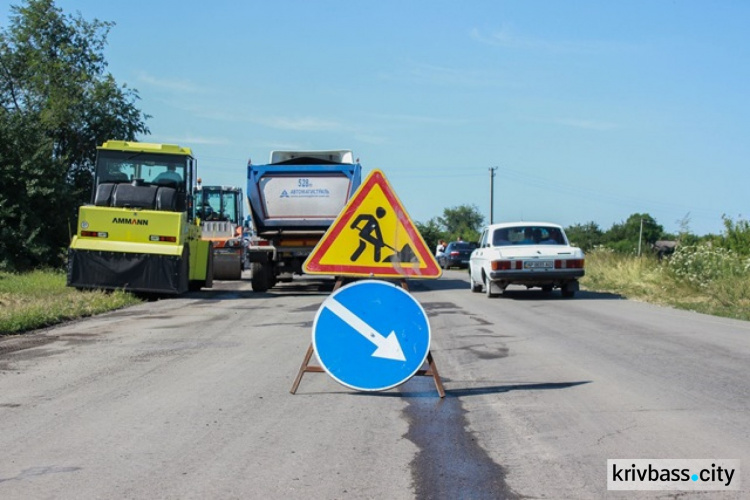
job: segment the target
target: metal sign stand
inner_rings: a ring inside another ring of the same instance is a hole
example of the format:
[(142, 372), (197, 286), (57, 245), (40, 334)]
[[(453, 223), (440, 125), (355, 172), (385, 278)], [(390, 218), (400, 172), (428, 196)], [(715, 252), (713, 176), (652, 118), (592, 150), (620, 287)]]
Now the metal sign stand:
[[(321, 373), (326, 371), (320, 366), (309, 364), (314, 352), (312, 342), (308, 348), (294, 382), (289, 393), (295, 394), (301, 382), (302, 378), (305, 372)], [(438, 393), (441, 399), (445, 397), (445, 392), (434, 358), (429, 350), (426, 359), (428, 368), (418, 370), (414, 376), (428, 376), (433, 378)], [(343, 286), (344, 281), (343, 277), (337, 277), (336, 283), (333, 290), (334, 292)], [(401, 279), (400, 285), (405, 291), (409, 291), (406, 279)]]

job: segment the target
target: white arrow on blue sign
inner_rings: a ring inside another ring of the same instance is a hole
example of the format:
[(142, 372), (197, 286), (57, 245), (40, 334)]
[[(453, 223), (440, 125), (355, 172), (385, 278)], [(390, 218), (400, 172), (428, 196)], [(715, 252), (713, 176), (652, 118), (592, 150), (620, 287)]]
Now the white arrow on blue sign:
[(345, 286), (337, 290), (322, 303), (316, 315), (313, 327), (313, 347), (323, 369), (338, 382), (353, 389), (365, 391), (377, 391), (389, 389), (402, 384), (414, 375), (424, 363), (429, 351), (431, 331), (427, 316), (421, 305), (408, 292), (397, 286), (378, 280), (362, 280)]

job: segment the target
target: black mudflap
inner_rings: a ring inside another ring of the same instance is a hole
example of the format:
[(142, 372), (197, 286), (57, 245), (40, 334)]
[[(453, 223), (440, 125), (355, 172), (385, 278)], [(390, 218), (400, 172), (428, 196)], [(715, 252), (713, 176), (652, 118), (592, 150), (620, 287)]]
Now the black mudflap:
[(170, 294), (180, 294), (188, 291), (188, 266), (183, 258), (163, 255), (81, 250), (69, 249), (67, 281), (68, 286), (85, 289), (123, 289), (128, 291)]

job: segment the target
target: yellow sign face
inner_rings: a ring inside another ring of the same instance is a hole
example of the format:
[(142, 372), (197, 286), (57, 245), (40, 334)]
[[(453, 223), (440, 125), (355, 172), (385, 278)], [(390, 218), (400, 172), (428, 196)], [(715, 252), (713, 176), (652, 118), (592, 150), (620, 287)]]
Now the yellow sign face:
[(329, 274), (342, 276), (438, 278), (442, 272), (437, 262), (380, 170), (374, 170), (355, 193), (305, 262), (304, 271), (310, 274)]

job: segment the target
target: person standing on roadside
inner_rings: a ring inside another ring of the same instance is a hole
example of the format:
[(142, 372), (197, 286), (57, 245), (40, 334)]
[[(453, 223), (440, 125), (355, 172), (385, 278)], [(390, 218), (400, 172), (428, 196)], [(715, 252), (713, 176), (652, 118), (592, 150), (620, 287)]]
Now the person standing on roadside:
[(445, 252), (446, 246), (446, 241), (441, 239), (438, 243), (435, 253), (436, 257), (438, 257)]

